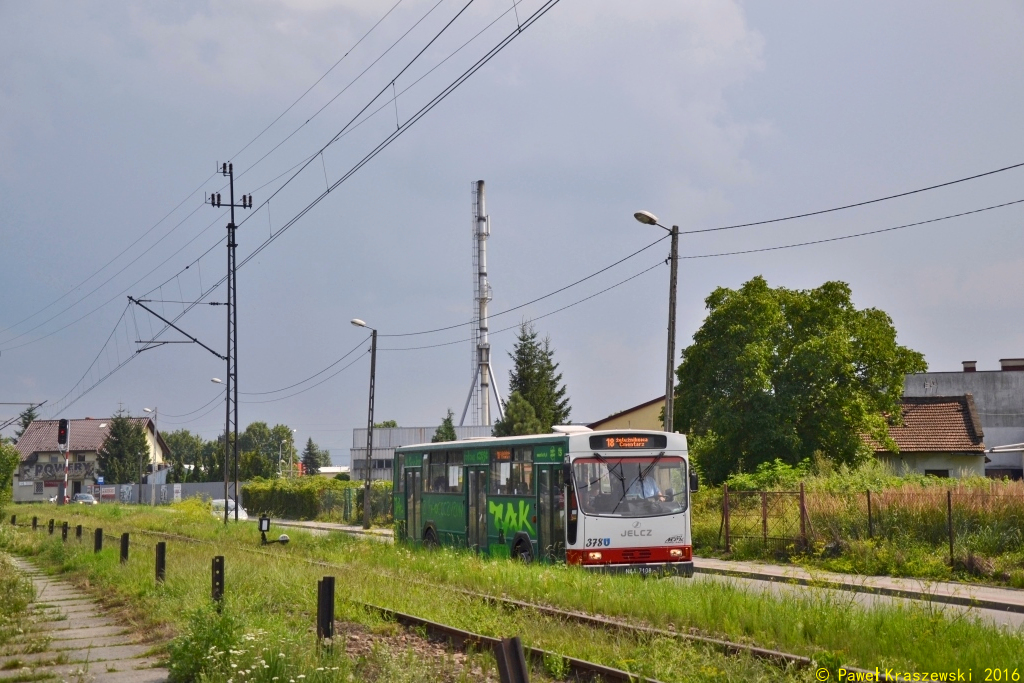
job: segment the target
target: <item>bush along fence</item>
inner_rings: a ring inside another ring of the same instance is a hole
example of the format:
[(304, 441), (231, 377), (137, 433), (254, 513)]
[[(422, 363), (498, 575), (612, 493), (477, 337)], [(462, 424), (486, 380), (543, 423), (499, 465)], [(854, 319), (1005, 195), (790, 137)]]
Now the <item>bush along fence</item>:
[[(361, 524), (363, 519), (363, 495), (364, 481), (341, 481), (319, 477), (302, 477), (294, 479), (274, 479), (256, 480), (245, 485), (242, 490), (247, 509), (250, 514), (264, 514), (287, 519), (332, 521), (351, 524)], [(390, 481), (373, 481), (371, 487), (371, 523), (380, 526), (390, 525), (392, 521), (392, 485)]]
[(866, 490), (860, 493), (805, 491), (802, 483), (797, 491), (733, 491), (728, 486), (702, 491), (693, 508), (695, 545), (723, 550), (804, 551), (814, 547), (826, 553), (838, 554), (850, 541), (869, 541), (924, 545), (947, 554), (949, 565), (985, 561), (979, 558), (1024, 552), (1024, 491), (1017, 485), (993, 483), (987, 490), (964, 487), (946, 488), (935, 486), (924, 488), (911, 486), (877, 491)]
[[(460, 630), (446, 625), (365, 603), (357, 603), (369, 611), (376, 611), (388, 619), (425, 633), (431, 638), (444, 639), (466, 651), (474, 651), (482, 647), (489, 647), (495, 657), (501, 683), (530, 683), (530, 669), (523, 644), (519, 637), (505, 638), (493, 638)], [(335, 614), (336, 600), (335, 592), (336, 576), (325, 576), (317, 581), (315, 626), (318, 648), (331, 648), (337, 635)], [(218, 613), (222, 612), (225, 596), (229, 588), (226, 581), (225, 556), (219, 555), (211, 557), (210, 572), (210, 596), (213, 607)], [(141, 545), (143, 552), (151, 546), (154, 551), (154, 584), (165, 583), (167, 572), (167, 541), (158, 541), (155, 546)], [(128, 531), (120, 535), (119, 555), (121, 567), (128, 565), (131, 536)], [(60, 528), (63, 543), (67, 545), (69, 522), (56, 522), (51, 517), (44, 528), (53, 537), (56, 528)], [(94, 541), (93, 553), (104, 553), (104, 530), (96, 527), (93, 531)], [(33, 517), (31, 525), (24, 523), (19, 525), (17, 515), (10, 515), (10, 526), (29, 528), (35, 533), (41, 530), (38, 517)], [(589, 662), (567, 658), (569, 665), (584, 665), (582, 670), (591, 672), (606, 668)], [(83, 525), (76, 525), (76, 540), (81, 543)], [(617, 677), (622, 680), (634, 680), (629, 675)], [(575, 667), (569, 666), (573, 673), (578, 674)], [(349, 487), (361, 492), (361, 487)], [(626, 674), (613, 669), (606, 669), (621, 674)], [(267, 544), (264, 533), (263, 544)], [(552, 654), (539, 651), (546, 656)], [(174, 664), (172, 652), (172, 669)]]

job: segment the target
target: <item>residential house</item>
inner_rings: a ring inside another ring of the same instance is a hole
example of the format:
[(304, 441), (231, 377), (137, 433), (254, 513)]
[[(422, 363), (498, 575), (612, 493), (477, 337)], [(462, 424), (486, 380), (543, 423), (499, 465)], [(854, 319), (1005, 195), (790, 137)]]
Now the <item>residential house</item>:
[(959, 396), (904, 397), (902, 401), (902, 425), (889, 427), (889, 434), (899, 448), (898, 453), (893, 453), (869, 436), (863, 437), (879, 459), (892, 465), (898, 473), (913, 472), (941, 477), (984, 476), (986, 459), (983, 428), (972, 395), (968, 394)]
[(662, 414), (665, 406), (665, 395), (616, 413), (596, 422), (586, 425), (592, 430), (611, 430), (634, 429), (659, 431), (663, 430)]
[[(57, 442), (58, 420), (36, 420), (29, 425), (15, 446), (22, 458), (14, 479), (14, 502), (35, 502), (46, 501), (58, 494), (59, 487), (64, 481), (64, 455), (59, 451)], [(96, 493), (102, 476), (97, 464), (97, 455), (105, 440), (109, 429), (110, 419), (83, 418), (69, 420), (68, 455), (68, 496), (81, 492)], [(151, 465), (145, 475), (150, 478), (153, 472), (163, 475), (170, 450), (161, 436), (157, 433), (154, 422), (148, 417), (129, 418), (143, 427), (149, 447)]]

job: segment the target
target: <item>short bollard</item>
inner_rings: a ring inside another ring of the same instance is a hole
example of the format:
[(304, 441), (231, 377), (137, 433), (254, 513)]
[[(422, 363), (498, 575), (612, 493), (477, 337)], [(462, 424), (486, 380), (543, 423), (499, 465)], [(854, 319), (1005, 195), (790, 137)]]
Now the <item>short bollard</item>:
[(103, 532), (102, 528), (97, 528), (94, 532), (94, 552), (97, 553), (101, 552), (103, 545)]
[(162, 541), (156, 544), (155, 561), (155, 577), (157, 582), (161, 583), (165, 581), (166, 555), (166, 543)]
[(526, 661), (522, 643), (519, 637), (512, 638), (502, 638), (500, 643), (495, 652), (501, 683), (529, 683), (529, 671)]
[(37, 530), (38, 522), (38, 518), (35, 516), (33, 516), (32, 521), (32, 527), (33, 531)]
[(129, 548), (129, 532), (125, 532), (121, 534), (120, 545), (120, 560), (121, 564), (125, 564), (128, 562)]
[(80, 540), (81, 541), (83, 529), (82, 524), (81, 526), (80, 524), (76, 526), (76, 539)]
[(55, 521), (51, 518), (48, 522), (48, 531), (49, 535), (53, 535), (54, 531)]
[(67, 541), (68, 531), (68, 522), (63, 522), (61, 527), (62, 541), (65, 542)]
[(317, 621), (317, 639), (331, 639), (335, 636), (333, 628), (334, 622), (335, 590), (335, 577), (327, 576), (318, 582)]
[(212, 598), (219, 606), (223, 598), (225, 585), (224, 566), (224, 556), (215, 556), (212, 561), (212, 590), (211, 594)]

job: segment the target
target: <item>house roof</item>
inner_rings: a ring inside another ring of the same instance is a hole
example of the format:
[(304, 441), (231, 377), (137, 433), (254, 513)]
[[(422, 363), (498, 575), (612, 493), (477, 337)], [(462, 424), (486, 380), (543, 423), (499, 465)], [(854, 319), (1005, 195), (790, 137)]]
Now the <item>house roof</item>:
[(665, 400), (665, 394), (659, 397), (619, 412), (606, 417), (593, 423), (586, 425), (588, 427), (597, 430), (601, 425), (633, 412), (659, 403), (664, 404)]
[[(15, 446), (23, 461), (35, 453), (58, 452), (57, 435), (59, 420), (36, 420), (29, 424)], [(110, 419), (83, 418), (69, 420), (69, 448), (70, 452), (99, 451), (107, 435)], [(147, 417), (134, 417), (128, 419), (151, 432), (155, 431), (152, 419)], [(162, 436), (158, 435), (158, 443), (165, 455), (170, 451)]]
[[(984, 455), (985, 447), (983, 442), (984, 434), (972, 394), (959, 396), (903, 397), (902, 402), (902, 426), (889, 426), (889, 435), (895, 441), (901, 452), (933, 452), (966, 453)], [(864, 440), (877, 452), (885, 452), (885, 447), (865, 435)]]

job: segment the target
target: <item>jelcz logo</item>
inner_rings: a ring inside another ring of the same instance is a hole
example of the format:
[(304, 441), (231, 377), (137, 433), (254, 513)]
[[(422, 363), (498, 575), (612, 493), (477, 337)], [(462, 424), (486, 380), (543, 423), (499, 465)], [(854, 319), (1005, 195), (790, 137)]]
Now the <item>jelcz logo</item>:
[(652, 536), (652, 530), (646, 529), (630, 529), (621, 532), (620, 536), (625, 537), (648, 537)]

